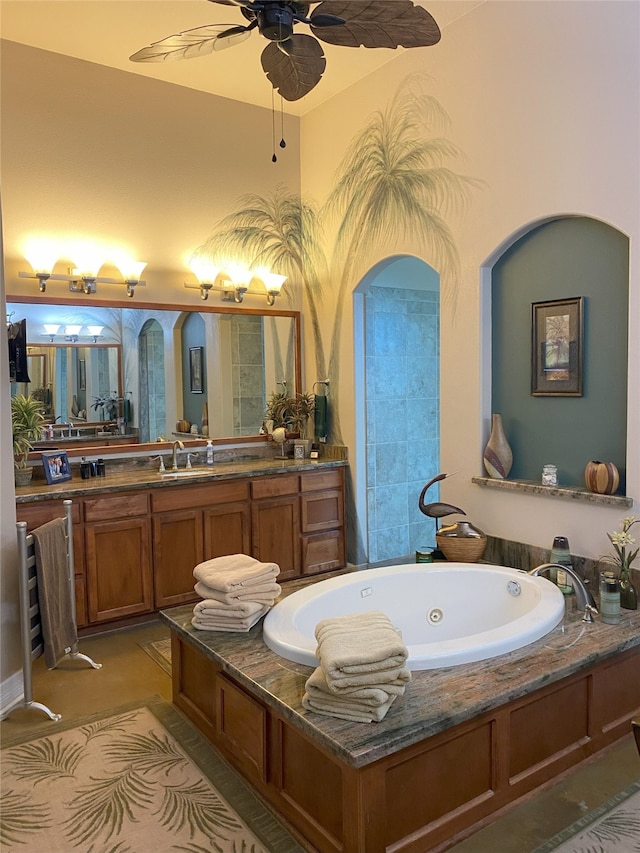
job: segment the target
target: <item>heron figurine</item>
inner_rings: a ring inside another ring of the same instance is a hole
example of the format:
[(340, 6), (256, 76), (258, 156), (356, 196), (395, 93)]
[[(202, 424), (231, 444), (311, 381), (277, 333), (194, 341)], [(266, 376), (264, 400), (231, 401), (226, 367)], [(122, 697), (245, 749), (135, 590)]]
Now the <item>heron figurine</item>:
[(429, 481), (423, 488), (419, 498), (419, 508), (422, 513), (430, 517), (435, 519), (436, 535), (438, 531), (438, 520), (449, 515), (456, 513), (466, 515), (465, 511), (453, 505), (439, 501), (425, 504), (424, 499), (426, 493), (431, 486), (435, 483), (443, 480), (449, 475), (445, 473), (440, 473)]

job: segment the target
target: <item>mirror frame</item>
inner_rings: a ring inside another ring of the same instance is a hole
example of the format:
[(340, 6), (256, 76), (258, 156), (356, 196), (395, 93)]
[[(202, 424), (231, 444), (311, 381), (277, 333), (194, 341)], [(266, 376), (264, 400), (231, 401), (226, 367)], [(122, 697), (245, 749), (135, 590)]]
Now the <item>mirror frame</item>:
[[(194, 306), (171, 302), (139, 302), (138, 304), (123, 300), (87, 299), (83, 301), (71, 298), (49, 297), (38, 294), (29, 296), (6, 292), (5, 303), (38, 304), (60, 305), (68, 308), (89, 305), (100, 308), (133, 308), (138, 307), (148, 310), (162, 310), (189, 313), (238, 314), (289, 317), (294, 321), (295, 374), (294, 378), (295, 386), (294, 393), (300, 393), (302, 389), (302, 367), (301, 322), (300, 312), (292, 310), (245, 308), (209, 305), (204, 303)], [(156, 452), (166, 447), (169, 442), (150, 442), (134, 444), (120, 444), (112, 446), (96, 445), (95, 449), (102, 456), (140, 453), (140, 455)], [(227, 437), (211, 437), (213, 445), (252, 443), (269, 440), (269, 436), (257, 436)], [(69, 457), (78, 457), (91, 454), (92, 450), (91, 446), (84, 445), (80, 448), (64, 448)], [(204, 439), (184, 440), (185, 446), (201, 447)], [(29, 457), (39, 461), (39, 453), (32, 453)], [(124, 359), (124, 351), (121, 354)]]

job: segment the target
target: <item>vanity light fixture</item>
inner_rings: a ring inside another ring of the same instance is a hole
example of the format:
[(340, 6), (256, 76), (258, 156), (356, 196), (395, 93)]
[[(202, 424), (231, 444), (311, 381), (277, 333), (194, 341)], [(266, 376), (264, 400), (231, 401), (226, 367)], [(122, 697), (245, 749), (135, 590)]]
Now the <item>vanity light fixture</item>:
[(44, 331), (45, 330), (43, 334), (49, 337), (50, 342), (53, 343), (55, 335), (56, 336), (60, 328), (60, 324), (43, 324)]
[[(200, 290), (200, 298), (207, 301), (210, 291), (220, 292), (222, 302), (234, 302), (238, 304), (243, 302), (245, 294), (256, 295), (266, 295), (268, 306), (273, 306), (287, 277), (269, 271), (265, 268), (250, 270), (235, 262), (226, 262), (223, 268), (217, 266), (202, 258), (192, 258), (189, 262), (190, 267), (198, 279), (198, 284), (184, 283), (184, 288)], [(265, 290), (252, 289), (250, 285), (254, 280), (262, 283)]]
[(54, 274), (52, 270), (57, 262), (49, 247), (48, 255), (38, 254), (35, 249), (24, 256), (32, 268), (33, 272), (18, 271), (19, 277), (39, 280), (39, 292), (45, 292), (48, 280), (65, 281), (69, 282), (69, 290), (73, 293), (91, 294), (96, 292), (96, 283), (108, 284), (125, 285), (128, 297), (133, 297), (135, 287), (147, 284), (139, 278), (142, 269), (146, 266), (146, 262), (128, 261), (124, 269), (123, 278), (119, 279), (104, 277), (97, 275), (104, 262), (93, 254), (88, 253), (82, 258), (76, 257), (75, 267), (68, 268), (68, 274)]
[(100, 337), (104, 327), (101, 325), (88, 325), (87, 328), (89, 335), (93, 338), (93, 343), (97, 343), (97, 339)]
[(63, 331), (60, 333), (61, 324), (43, 324), (44, 331), (43, 335), (48, 337), (50, 343), (54, 343), (56, 337), (59, 337), (66, 341), (77, 343), (80, 337), (90, 337), (93, 343), (97, 343), (102, 334), (104, 326), (100, 325), (87, 325), (87, 335), (81, 335), (82, 328), (82, 324), (69, 324), (65, 325)]
[(81, 325), (77, 324), (69, 324), (64, 326), (64, 334), (66, 339), (72, 342), (78, 342), (78, 336), (82, 327)]

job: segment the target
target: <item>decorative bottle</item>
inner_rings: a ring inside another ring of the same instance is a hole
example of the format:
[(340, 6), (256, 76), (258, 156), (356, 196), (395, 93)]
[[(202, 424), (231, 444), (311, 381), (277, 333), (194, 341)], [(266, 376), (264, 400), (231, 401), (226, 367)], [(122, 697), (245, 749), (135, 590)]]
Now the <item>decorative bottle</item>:
[(622, 608), (630, 610), (636, 610), (638, 606), (637, 592), (631, 580), (629, 570), (620, 571), (619, 583), (620, 589), (620, 602)]
[(493, 414), (491, 435), (483, 453), (483, 460), (485, 468), (490, 477), (496, 479), (504, 479), (507, 477), (512, 465), (513, 459), (512, 452), (504, 432), (501, 414)]
[(619, 624), (621, 620), (620, 603), (620, 587), (618, 579), (612, 571), (605, 571), (600, 574), (600, 607), (599, 609), (601, 621), (608, 624)]

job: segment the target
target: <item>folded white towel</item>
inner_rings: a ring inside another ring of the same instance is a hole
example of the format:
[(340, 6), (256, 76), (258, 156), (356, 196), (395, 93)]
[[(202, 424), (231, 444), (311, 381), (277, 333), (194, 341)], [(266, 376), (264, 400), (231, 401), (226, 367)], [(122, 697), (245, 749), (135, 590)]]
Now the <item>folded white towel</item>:
[(264, 615), (270, 609), (265, 605), (261, 610), (251, 616), (243, 618), (233, 618), (229, 619), (217, 618), (202, 618), (194, 614), (191, 623), (195, 629), (206, 631), (243, 632), (250, 631)]
[(258, 602), (249, 601), (241, 602), (236, 602), (230, 605), (224, 604), (214, 600), (207, 599), (199, 602), (194, 606), (194, 614), (198, 619), (217, 618), (229, 619), (234, 618), (238, 618), (242, 619), (260, 612), (264, 612), (264, 605)]
[(320, 698), (312, 697), (306, 692), (302, 699), (302, 705), (306, 709), (322, 715), (330, 716), (355, 722), (380, 722), (386, 715), (389, 709), (397, 697), (392, 695), (386, 704), (375, 707), (369, 707), (337, 699), (332, 702), (328, 696), (326, 700)]
[(201, 581), (197, 581), (194, 587), (196, 594), (201, 598), (205, 600), (214, 600), (226, 604), (232, 604), (244, 601), (252, 601), (272, 605), (279, 596), (281, 592), (281, 586), (274, 581), (240, 588), (236, 591), (226, 593), (208, 586)]
[(196, 579), (203, 582), (208, 586), (223, 592), (232, 592), (258, 584), (273, 582), (281, 569), (274, 563), (263, 563), (243, 553), (214, 558), (203, 562), (194, 567), (193, 573)]
[(376, 707), (386, 704), (391, 696), (402, 695), (405, 690), (406, 682), (392, 686), (373, 686), (359, 688), (355, 687), (338, 693), (332, 691), (328, 684), (321, 666), (317, 667), (305, 683), (305, 689), (310, 698), (325, 702), (349, 702), (366, 707)]
[(370, 685), (379, 682), (393, 682), (400, 677), (408, 656), (408, 651), (399, 634), (385, 614), (378, 611), (372, 613), (356, 614), (322, 620), (316, 627), (315, 635), (318, 641), (317, 654), (330, 687), (334, 687), (333, 682), (349, 679), (349, 685)]

